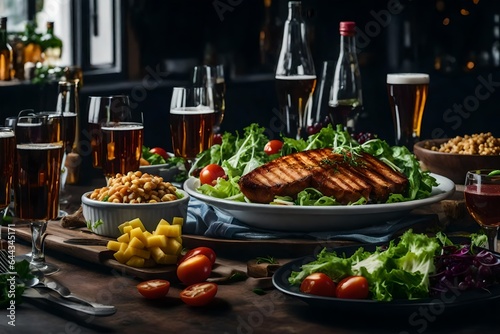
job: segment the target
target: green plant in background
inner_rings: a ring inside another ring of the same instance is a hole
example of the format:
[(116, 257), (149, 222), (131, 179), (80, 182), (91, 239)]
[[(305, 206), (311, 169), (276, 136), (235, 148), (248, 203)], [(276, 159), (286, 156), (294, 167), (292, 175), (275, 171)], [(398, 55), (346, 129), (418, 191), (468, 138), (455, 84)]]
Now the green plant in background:
[(36, 65), (34, 72), (34, 76), (31, 83), (43, 85), (50, 82), (58, 81), (64, 78), (64, 69), (60, 67), (56, 66), (50, 66), (39, 64)]

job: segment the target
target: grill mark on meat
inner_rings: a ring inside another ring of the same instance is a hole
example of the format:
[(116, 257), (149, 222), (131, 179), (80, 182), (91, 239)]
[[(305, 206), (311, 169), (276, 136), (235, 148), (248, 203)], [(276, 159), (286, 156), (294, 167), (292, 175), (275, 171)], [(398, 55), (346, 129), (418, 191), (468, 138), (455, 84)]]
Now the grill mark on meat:
[(391, 193), (403, 193), (406, 189), (408, 182), (406, 176), (394, 170), (386, 164), (371, 155), (364, 153), (359, 156), (354, 157), (356, 164), (346, 161), (344, 155), (335, 153), (330, 149), (318, 149), (300, 152), (281, 157), (262, 166), (241, 177), (239, 184), (242, 192), (251, 202), (266, 203), (273, 201), (275, 196), (290, 196), (295, 197), (297, 193), (308, 187), (316, 188), (325, 195), (335, 197), (339, 203), (344, 204), (356, 201), (363, 197), (370, 201), (385, 201)]

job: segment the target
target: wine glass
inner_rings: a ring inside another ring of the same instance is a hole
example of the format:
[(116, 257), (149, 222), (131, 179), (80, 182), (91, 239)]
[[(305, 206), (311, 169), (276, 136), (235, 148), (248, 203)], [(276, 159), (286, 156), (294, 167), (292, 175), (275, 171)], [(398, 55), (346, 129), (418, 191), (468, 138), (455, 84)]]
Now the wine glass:
[(0, 152), (1, 156), (0, 161), (0, 213), (3, 212), (0, 216), (2, 218), (6, 216), (8, 212), (8, 208), (11, 202), (11, 196), (12, 182), (14, 167), (14, 162), (16, 145), (14, 131), (11, 127), (0, 127)]
[(210, 66), (206, 65), (200, 66), (196, 66), (193, 68), (192, 81), (193, 86), (198, 87), (204, 86), (213, 88), (213, 95), (215, 114), (215, 120), (213, 132), (218, 134), (225, 114), (225, 96), (226, 88), (224, 72), (224, 66), (220, 64), (216, 66)]
[(193, 163), (197, 155), (210, 147), (212, 142), (213, 128), (215, 121), (214, 97), (213, 89), (209, 87), (204, 86), (202, 87), (174, 87), (170, 107), (170, 125), (174, 155), (185, 158), (189, 166)]
[(285, 23), (284, 28), (282, 44), (275, 75), (276, 90), (281, 112), (283, 125), (287, 136), (299, 139), (307, 135), (306, 130), (308, 125), (313, 123), (311, 107), (312, 108), (311, 98), (316, 85), (316, 75), (313, 61), (306, 38), (307, 34), (306, 30), (306, 26), (301, 14), (301, 1), (288, 1), (288, 17)]
[(500, 222), (500, 175), (495, 175), (492, 170), (484, 169), (476, 170), (468, 171), (466, 175), (464, 195), (467, 209), (476, 222), (480, 225), (485, 232), (488, 238), (489, 249), (496, 252), (498, 248), (497, 239)]
[(64, 150), (64, 144), (62, 136), (62, 115), (56, 112), (43, 112), (26, 114), (20, 113), (15, 127), (16, 147), (16, 161), (14, 171), (14, 203), (16, 218), (29, 221), (32, 235), (32, 248), (30, 266), (46, 274), (56, 273), (60, 269), (52, 264), (45, 262), (44, 247), (44, 239), (48, 220), (57, 219), (59, 211), (59, 199), (61, 167)]

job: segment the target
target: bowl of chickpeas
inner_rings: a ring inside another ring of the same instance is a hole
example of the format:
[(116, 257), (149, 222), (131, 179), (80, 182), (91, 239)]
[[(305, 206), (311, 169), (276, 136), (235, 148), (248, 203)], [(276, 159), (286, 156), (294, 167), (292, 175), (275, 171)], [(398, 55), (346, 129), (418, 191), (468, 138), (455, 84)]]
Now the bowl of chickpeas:
[(181, 217), (186, 220), (189, 200), (189, 195), (183, 190), (176, 187), (159, 176), (138, 171), (125, 174), (119, 174), (109, 179), (107, 186), (95, 189), (82, 195), (82, 205), (83, 215), (89, 229), (96, 234), (114, 238), (120, 237), (119, 225), (136, 218), (140, 218), (143, 224), (148, 231), (152, 232), (162, 218), (171, 223), (174, 217)]
[(420, 162), (423, 169), (446, 177), (458, 184), (464, 184), (467, 171), (478, 169), (500, 169), (500, 138), (496, 138), (489, 132), (442, 139), (424, 140), (415, 144), (413, 150), (415, 155)]

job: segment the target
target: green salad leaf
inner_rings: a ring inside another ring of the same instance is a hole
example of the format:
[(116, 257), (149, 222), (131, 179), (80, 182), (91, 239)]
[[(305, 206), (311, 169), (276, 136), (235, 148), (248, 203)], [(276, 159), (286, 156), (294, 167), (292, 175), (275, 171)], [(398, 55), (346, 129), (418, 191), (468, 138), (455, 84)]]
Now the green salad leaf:
[[(264, 152), (264, 148), (269, 139), (265, 134), (266, 129), (254, 123), (244, 129), (241, 136), (237, 131), (234, 135), (227, 132), (223, 134), (222, 144), (213, 145), (210, 149), (200, 153), (190, 171), (189, 176), (194, 171), (212, 163), (222, 166), (226, 172), (227, 180), (220, 178), (215, 186), (203, 185), (198, 190), (206, 195), (222, 198), (245, 201), (244, 197), (239, 190), (237, 182), (241, 176), (277, 157), (312, 149), (331, 148), (338, 153), (344, 153), (346, 158), (352, 159), (352, 163), (356, 163), (356, 156), (363, 152), (371, 154), (396, 170), (406, 175), (409, 181), (409, 186), (406, 194), (391, 194), (386, 203), (400, 202), (430, 197), (433, 187), (438, 185), (435, 178), (431, 176), (430, 172), (421, 170), (418, 160), (406, 147), (390, 146), (386, 141), (376, 138), (360, 144), (339, 126), (335, 129), (330, 125), (322, 128), (319, 132), (304, 139), (298, 139), (283, 137), (283, 146), (280, 154), (269, 156)], [(306, 189), (298, 195), (297, 199), (285, 198), (278, 198), (271, 204), (308, 205), (337, 205), (335, 198), (324, 196), (316, 190)], [(365, 204), (367, 200), (363, 200), (351, 204)]]
[(409, 229), (401, 237), (399, 241), (391, 240), (387, 248), (379, 246), (374, 252), (365, 251), (363, 247), (358, 248), (349, 258), (343, 254), (338, 254), (334, 251), (329, 251), (325, 248), (319, 254), (315, 260), (302, 266), (299, 271), (293, 271), (289, 278), (289, 282), (294, 285), (299, 285), (309, 275), (316, 272), (324, 273), (337, 282), (345, 277), (353, 275), (362, 275), (368, 280), (370, 292), (373, 299), (381, 301), (389, 301), (395, 299), (415, 299), (429, 297), (429, 275), (435, 271), (434, 258), (441, 249), (442, 244), (437, 237), (430, 237), (424, 234), (418, 234)]

